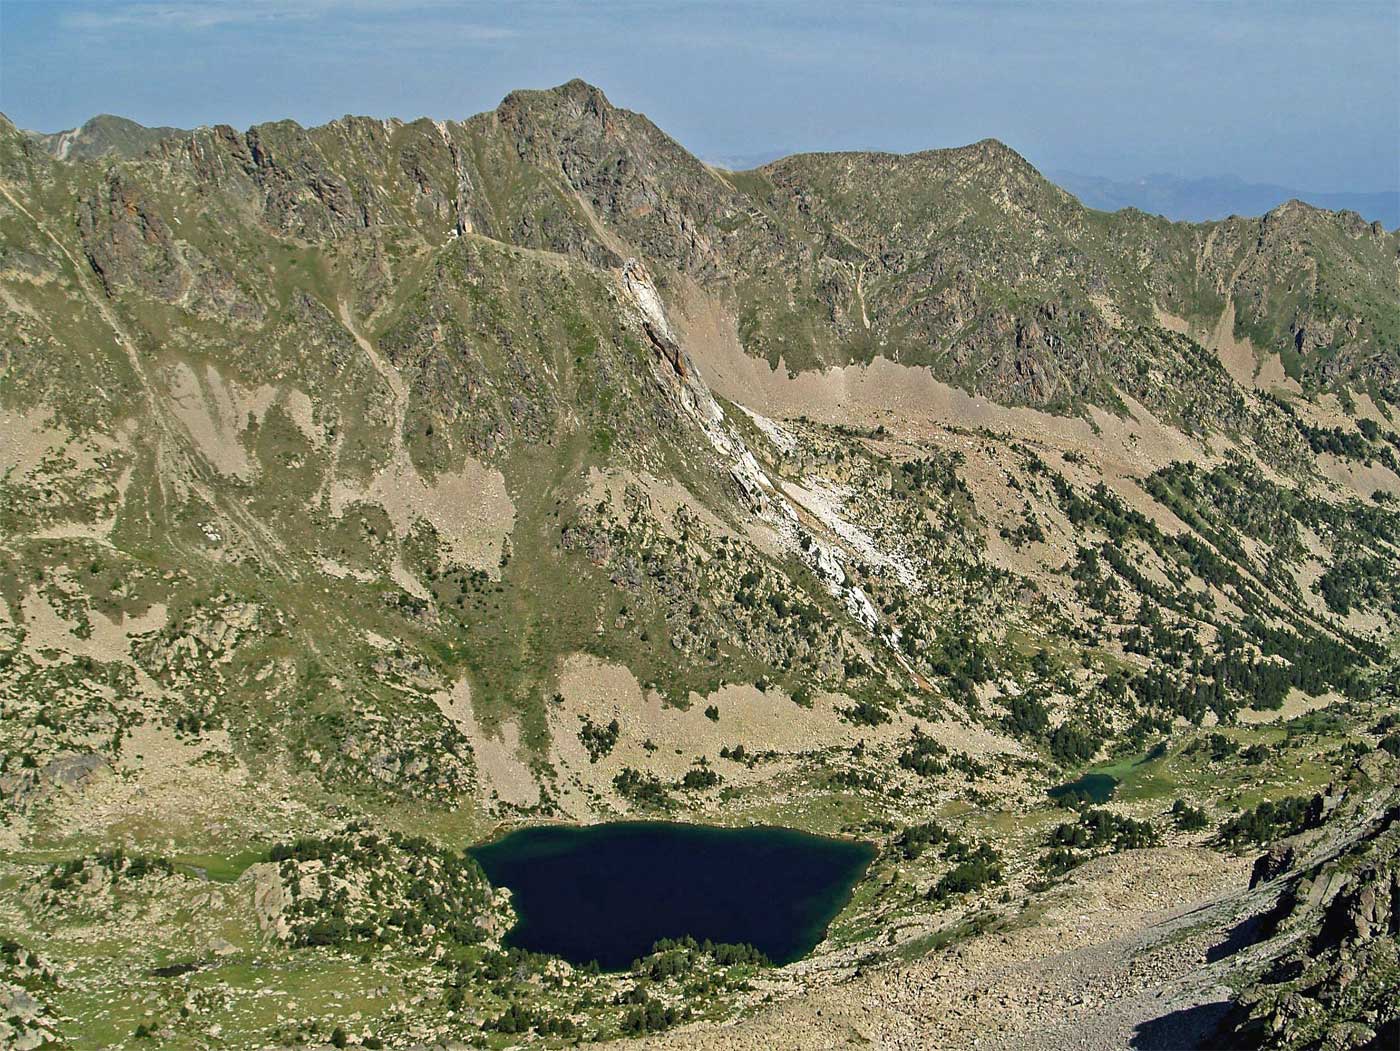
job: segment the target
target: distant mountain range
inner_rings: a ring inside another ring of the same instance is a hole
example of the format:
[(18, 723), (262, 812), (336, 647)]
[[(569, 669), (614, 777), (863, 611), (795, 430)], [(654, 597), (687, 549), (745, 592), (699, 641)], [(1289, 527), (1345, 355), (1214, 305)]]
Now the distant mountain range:
[(1400, 226), (1400, 189), (1374, 192), (1310, 192), (1273, 184), (1248, 183), (1232, 176), (1189, 178), (1158, 174), (1135, 180), (1120, 181), (1086, 174), (1059, 171), (1048, 173), (1050, 178), (1091, 208), (1112, 211), (1133, 207), (1174, 220), (1199, 222), (1226, 218), (1231, 215), (1252, 216), (1262, 215), (1288, 200), (1298, 199), (1323, 209), (1356, 211), (1369, 221), (1380, 221), (1388, 230)]

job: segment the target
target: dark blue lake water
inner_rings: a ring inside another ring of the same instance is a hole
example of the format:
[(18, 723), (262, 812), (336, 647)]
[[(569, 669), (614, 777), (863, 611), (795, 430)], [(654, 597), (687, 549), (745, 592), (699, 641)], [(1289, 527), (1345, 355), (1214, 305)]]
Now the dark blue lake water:
[(1073, 781), (1049, 789), (1048, 795), (1057, 802), (1076, 803), (1103, 803), (1112, 797), (1119, 783), (1117, 778), (1105, 773), (1088, 773)]
[(656, 940), (690, 935), (699, 940), (752, 944), (779, 965), (800, 958), (817, 945), (875, 855), (873, 846), (777, 828), (726, 829), (670, 823), (630, 822), (583, 827), (544, 826), (520, 830), (471, 851), (493, 884), (510, 888), (519, 920), (505, 944), (560, 956), (578, 965), (594, 960), (605, 970), (621, 970), (648, 953)]

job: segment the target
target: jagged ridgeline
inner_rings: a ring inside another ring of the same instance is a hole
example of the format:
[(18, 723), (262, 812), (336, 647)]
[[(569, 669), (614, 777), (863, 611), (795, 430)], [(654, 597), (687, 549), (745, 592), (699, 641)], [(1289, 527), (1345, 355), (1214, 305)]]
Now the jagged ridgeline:
[[(326, 989), (349, 995), (385, 1046), (461, 1028), (559, 1041), (642, 1033), (755, 1005), (752, 953), (669, 941), (629, 979), (503, 949), (510, 908), (461, 849), (502, 819), (655, 815), (786, 824), (878, 840), (885, 852), (828, 936), (831, 950), (903, 963), (988, 928), (982, 908), (1028, 900), (1094, 858), (1181, 848), (1192, 861), (1251, 840), (1260, 801), (1305, 796), (1379, 740), (1400, 597), (1400, 233), (1293, 201), (1266, 216), (1195, 225), (1086, 209), (998, 141), (911, 155), (812, 153), (740, 173), (706, 166), (654, 125), (577, 80), (461, 122), (342, 119), (321, 127), (145, 128), (111, 116), (47, 137), (0, 124), (0, 925), (15, 933), (4, 973), (40, 1002), (23, 1025), (116, 1041), (137, 1028), (194, 1046), (215, 1014), (232, 1045), (329, 1035), (341, 1017)], [(256, 952), (275, 954), (304, 1010), (245, 1010), (239, 967)], [(1056, 814), (1044, 791), (1087, 770), (1122, 789), (1114, 813)], [(432, 995), (410, 1009), (382, 989), (392, 967)], [(110, 961), (91, 947), (104, 924), (129, 941)], [(133, 988), (132, 1002), (96, 1009), (98, 989)]]

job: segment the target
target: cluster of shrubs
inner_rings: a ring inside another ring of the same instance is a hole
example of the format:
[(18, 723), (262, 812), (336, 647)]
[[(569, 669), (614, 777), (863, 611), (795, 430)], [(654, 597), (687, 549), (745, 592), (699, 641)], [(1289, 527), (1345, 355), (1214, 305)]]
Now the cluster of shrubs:
[(1396, 595), (1400, 586), (1400, 579), (1389, 559), (1377, 555), (1341, 557), (1318, 578), (1317, 588), (1330, 611), (1345, 616), (1355, 607), (1376, 607), (1387, 608), (1392, 612), (1400, 611), (1400, 598)]
[(1099, 853), (1156, 846), (1161, 841), (1150, 823), (1123, 817), (1104, 809), (1089, 809), (1080, 813), (1076, 821), (1063, 823), (1054, 828), (1047, 838), (1048, 851), (1040, 860), (1041, 868), (1050, 876), (1061, 875)]
[(675, 805), (666, 785), (652, 773), (644, 773), (630, 767), (624, 767), (613, 779), (613, 786), (621, 796), (635, 804), (660, 809), (669, 809)]
[[(559, 982), (558, 973), (551, 969), (557, 958), (515, 947), (504, 950), (454, 954), (439, 961), (442, 966), (450, 967), (451, 971), (444, 984), (443, 1001), (450, 1011), (460, 1010), (467, 1004), (469, 990), (474, 986), (487, 988), (495, 997), (511, 999), (519, 989), (521, 981), (528, 978)], [(574, 969), (574, 976), (596, 977), (600, 971), (596, 961)], [(541, 1014), (539, 1019), (530, 1019), (526, 1029), (515, 1029), (519, 1033), (535, 1027), (547, 1017)], [(526, 1019), (517, 1011), (511, 1017), (517, 1026)], [(579, 1005), (582, 1009), (588, 1002), (586, 997)]]
[(175, 728), (177, 734), (184, 734), (197, 737), (207, 730), (218, 729), (221, 725), (219, 718), (213, 714), (201, 713), (184, 713), (176, 719)]
[[(624, 767), (613, 779), (613, 786), (622, 797), (639, 806), (667, 810), (676, 806), (670, 790), (677, 785), (669, 785), (652, 773), (640, 771), (630, 767)], [(679, 788), (691, 791), (702, 791), (719, 785), (723, 780), (720, 774), (711, 768), (702, 758), (697, 765), (686, 772), (678, 783)], [(735, 757), (733, 751), (726, 758)]]
[(878, 791), (883, 787), (882, 780), (876, 773), (868, 771), (864, 772), (851, 769), (843, 769), (829, 775), (827, 781), (829, 786), (842, 789)]
[(954, 867), (942, 876), (926, 894), (927, 901), (943, 902), (957, 895), (971, 892), (988, 885), (1003, 883), (1004, 877), (1000, 854), (985, 842), (972, 847), (960, 840), (955, 840), (944, 852), (945, 859), (956, 861)]
[(630, 1002), (631, 1006), (621, 1020), (620, 1029), (622, 1034), (630, 1036), (661, 1032), (675, 1025), (686, 1016), (674, 1006), (667, 1005), (651, 997), (639, 987), (623, 997), (631, 997), (622, 1002)]
[(1271, 752), (1270, 747), (1262, 742), (1243, 747), (1234, 739), (1218, 732), (1212, 732), (1204, 738), (1196, 740), (1183, 751), (1184, 755), (1198, 755), (1203, 754), (1212, 762), (1222, 762), (1236, 756), (1248, 765), (1259, 765), (1267, 761)]
[(961, 772), (971, 780), (986, 774), (985, 766), (964, 753), (954, 753), (916, 726), (908, 744), (898, 759), (899, 766), (922, 777), (931, 778), (943, 775), (951, 769)]
[(1173, 823), (1179, 831), (1198, 831), (1207, 827), (1209, 823), (1209, 818), (1205, 810), (1190, 805), (1183, 799), (1178, 798), (1174, 803), (1170, 812)]
[[(1295, 416), (1293, 423), (1314, 454), (1325, 452), (1342, 458), (1369, 461), (1373, 454), (1370, 443), (1380, 434), (1379, 428), (1370, 420), (1358, 421), (1357, 431), (1351, 431), (1336, 427), (1327, 428), (1312, 425)], [(1369, 423), (1370, 427), (1361, 426)]]
[(1024, 694), (1009, 698), (1006, 702), (1007, 714), (1002, 721), (1006, 729), (1012, 736), (1020, 738), (1035, 738), (1043, 736), (1049, 729), (1050, 719), (1049, 712), (1039, 699), (1029, 694)]
[(717, 786), (721, 781), (721, 777), (717, 772), (705, 765), (700, 765), (688, 770), (682, 778), (681, 784), (684, 789), (691, 790), (704, 790)]
[(1018, 550), (1033, 542), (1044, 542), (1045, 534), (1039, 520), (1032, 511), (1027, 511), (1023, 522), (1013, 529), (1003, 526), (999, 531), (1000, 537), (1005, 540), (1014, 548)]
[(1246, 845), (1262, 845), (1283, 837), (1301, 832), (1312, 825), (1310, 798), (1301, 796), (1294, 796), (1275, 801), (1265, 800), (1256, 807), (1228, 820), (1221, 825), (1218, 835), (1220, 842), (1227, 847), (1236, 848)]
[(932, 456), (900, 463), (899, 469), (908, 488), (915, 491), (934, 492), (946, 499), (961, 494), (968, 502), (972, 499), (966, 484), (957, 474), (957, 468), (966, 461), (961, 451), (954, 450), (950, 453), (936, 452)]
[(1149, 823), (1123, 817), (1104, 809), (1090, 809), (1081, 813), (1077, 821), (1064, 823), (1052, 830), (1048, 840), (1050, 846), (1060, 846), (1083, 850), (1110, 846), (1115, 850), (1134, 849), (1156, 845), (1159, 841), (1156, 832)]
[(51, 865), (47, 874), (49, 890), (60, 892), (69, 889), (80, 883), (88, 882), (88, 872), (99, 868), (107, 870), (113, 883), (123, 880), (135, 882), (149, 875), (169, 875), (174, 873), (174, 866), (168, 858), (142, 854), (127, 855), (120, 847), (100, 851), (91, 856), (71, 859)]
[(848, 721), (856, 725), (873, 726), (878, 726), (891, 721), (891, 716), (888, 710), (882, 706), (869, 700), (862, 700), (851, 706), (840, 710), (841, 715)]
[(945, 761), (949, 750), (933, 738), (924, 733), (916, 726), (909, 744), (899, 757), (898, 762), (901, 767), (924, 777), (933, 777), (941, 775), (947, 771), (947, 765)]
[[(378, 834), (357, 823), (335, 837), (306, 837), (270, 848), (269, 859), (277, 864), (293, 899), (286, 910), (293, 946), (337, 946), (385, 943), (400, 939), (419, 941), (430, 928), (434, 939), (467, 947), (479, 944), (485, 930), (475, 921), (491, 907), (491, 890), (484, 875), (470, 854), (442, 847), (421, 836), (409, 836), (396, 832)], [(322, 862), (317, 895), (300, 895), (297, 864), (315, 860)], [(352, 879), (363, 891), (352, 899), (347, 886)]]
[(583, 715), (578, 737), (589, 755), (591, 763), (595, 763), (610, 753), (615, 746), (620, 734), (620, 726), (617, 719), (613, 719), (605, 726), (600, 726), (592, 721), (587, 715)]
[[(1134, 749), (1142, 749), (1151, 737), (1171, 734), (1173, 727), (1172, 721), (1162, 716), (1148, 713), (1137, 717), (1124, 733), (1124, 737)], [(1099, 688), (1121, 702), (1125, 694), (1126, 684), (1120, 673), (1115, 672), (1104, 680)], [(1158, 753), (1149, 756), (1149, 760), (1163, 757), (1168, 749), (1167, 741), (1163, 739), (1154, 746), (1153, 751)]]
[(1086, 728), (1067, 721), (1054, 729), (1051, 733), (1047, 742), (1051, 754), (1057, 762), (1066, 767), (1078, 766), (1090, 761), (1099, 750), (1103, 742), (1100, 736)]
[(532, 1031), (544, 1036), (558, 1037), (567, 1040), (577, 1040), (582, 1034), (580, 1027), (568, 1016), (553, 1016), (542, 1010), (526, 1006), (514, 1001), (501, 1015), (483, 1024), (484, 1029), (510, 1035), (528, 1033)]
[(678, 939), (660, 939), (654, 943), (648, 956), (634, 961), (631, 968), (633, 973), (657, 981), (681, 977), (689, 974), (709, 960), (719, 967), (743, 966), (760, 967), (771, 967), (771, 961), (764, 953), (749, 943), (712, 942), (709, 938), (699, 941), (688, 935)]
[(747, 763), (756, 758), (748, 752), (743, 744), (741, 743), (731, 746), (722, 746), (720, 752), (720, 757), (726, 759), (736, 762)]
[(905, 860), (916, 860), (924, 854), (928, 848), (950, 843), (955, 839), (955, 835), (936, 822), (932, 821), (907, 827), (894, 841), (894, 847)]
[(936, 847), (941, 847), (942, 859), (953, 864), (925, 894), (927, 900), (941, 903), (957, 895), (973, 891), (987, 885), (1000, 883), (1004, 879), (1001, 855), (987, 843), (971, 844), (934, 820), (907, 827), (892, 841), (891, 850), (905, 860), (917, 860)]
[(1102, 746), (1103, 737), (1078, 723), (1066, 721), (1051, 731), (1049, 711), (1038, 697), (1028, 693), (1007, 699), (1007, 713), (1002, 722), (1009, 733), (1019, 738), (1036, 740), (1043, 743), (1057, 762), (1066, 767), (1080, 766), (1092, 759)]

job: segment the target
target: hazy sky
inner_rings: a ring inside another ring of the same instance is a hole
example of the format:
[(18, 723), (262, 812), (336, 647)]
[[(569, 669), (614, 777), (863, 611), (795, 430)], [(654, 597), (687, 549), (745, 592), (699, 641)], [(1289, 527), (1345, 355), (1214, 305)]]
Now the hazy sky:
[(250, 123), (289, 116), (310, 125), (350, 112), (384, 116), (461, 118), (492, 107), (512, 88), (550, 86), (578, 75), (602, 87), (617, 105), (644, 112), (693, 151), (712, 160), (805, 149), (870, 148), (909, 150), (1001, 137), (1041, 167), (1124, 177), (1149, 173), (1222, 174), (1316, 190), (1373, 190), (1400, 187), (1400, 2), (1311, 2), (957, 1), (913, 4), (817, 0), (740, 2), (525, 0), (488, 3), (441, 0), (0, 0), (0, 108), (21, 126), (49, 131), (72, 126), (98, 112), (114, 112), (150, 124)]

